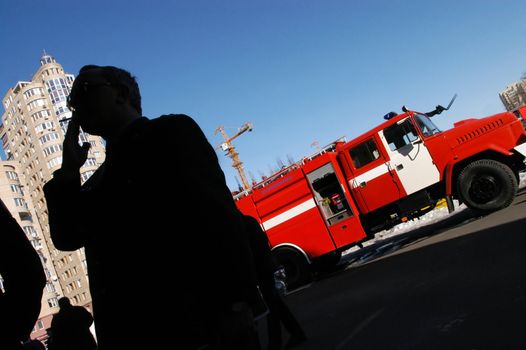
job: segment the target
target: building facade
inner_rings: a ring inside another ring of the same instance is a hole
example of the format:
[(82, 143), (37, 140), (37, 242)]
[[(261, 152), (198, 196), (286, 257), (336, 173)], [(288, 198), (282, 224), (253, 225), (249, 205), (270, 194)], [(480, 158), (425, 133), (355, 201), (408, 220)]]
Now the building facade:
[(521, 106), (526, 105), (526, 79), (514, 83), (506, 87), (506, 89), (499, 93), (500, 98), (507, 111), (517, 110), (516, 109)]
[[(58, 285), (54, 284), (57, 297), (65, 295), (75, 304), (91, 308), (91, 297), (89, 293), (85, 255), (82, 249), (74, 252), (63, 252), (55, 249), (50, 238), (47, 208), (43, 191), (44, 184), (51, 179), (52, 173), (60, 168), (62, 161), (62, 145), (68, 122), (63, 120), (71, 117), (71, 111), (67, 108), (66, 99), (70, 92), (74, 76), (65, 72), (62, 66), (50, 55), (44, 54), (40, 61), (40, 66), (30, 81), (20, 81), (6, 93), (2, 101), (5, 111), (2, 115), (0, 129), (0, 138), (8, 162), (2, 162), (3, 169), (15, 169), (26, 197), (24, 201), (34, 212), (28, 211), (34, 222), (39, 224), (36, 232), (43, 251), (49, 251), (49, 257), (44, 256), (55, 270), (50, 269), (50, 278), (57, 277)], [(91, 146), (87, 161), (81, 169), (81, 176), (84, 183), (104, 161), (104, 144), (101, 138), (81, 132), (79, 142), (89, 142)], [(47, 300), (43, 300), (43, 313), (49, 312), (51, 314), (57, 311), (55, 301), (50, 304)], [(6, 175), (8, 180), (6, 184), (6, 197), (12, 186), (16, 186), (9, 177), (15, 175)], [(13, 211), (14, 216), (19, 214)]]

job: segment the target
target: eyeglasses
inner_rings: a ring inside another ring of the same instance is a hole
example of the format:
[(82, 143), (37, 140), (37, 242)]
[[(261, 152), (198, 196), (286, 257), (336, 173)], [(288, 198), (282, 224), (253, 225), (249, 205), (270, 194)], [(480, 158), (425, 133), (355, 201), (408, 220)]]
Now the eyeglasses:
[(84, 82), (78, 83), (74, 85), (74, 88), (67, 97), (67, 106), (72, 112), (76, 109), (75, 105), (78, 105), (79, 97), (86, 95), (90, 92), (90, 89), (106, 86), (112, 86), (113, 84), (109, 82), (91, 83), (86, 81)]

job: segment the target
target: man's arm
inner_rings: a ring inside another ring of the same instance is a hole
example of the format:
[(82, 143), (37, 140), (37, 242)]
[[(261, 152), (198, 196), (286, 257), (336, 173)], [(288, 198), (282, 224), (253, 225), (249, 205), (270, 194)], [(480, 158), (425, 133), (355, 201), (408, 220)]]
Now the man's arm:
[(53, 179), (44, 186), (44, 192), (48, 206), (50, 230), (52, 241), (57, 249), (69, 251), (78, 249), (85, 245), (86, 231), (82, 224), (84, 221), (82, 217), (83, 211), (81, 206), (80, 193), (80, 168), (86, 160), (89, 148), (89, 143), (85, 143), (81, 146), (78, 142), (80, 128), (74, 114), (72, 119), (69, 123), (63, 144), (63, 159), (61, 169), (55, 172)]
[(72, 251), (80, 248), (84, 246), (87, 235), (82, 225), (83, 221), (79, 212), (81, 210), (80, 199), (80, 174), (78, 179), (70, 178), (59, 171), (54, 174), (54, 178), (44, 185), (44, 190), (49, 216), (50, 233), (53, 243), (57, 249), (65, 251)]

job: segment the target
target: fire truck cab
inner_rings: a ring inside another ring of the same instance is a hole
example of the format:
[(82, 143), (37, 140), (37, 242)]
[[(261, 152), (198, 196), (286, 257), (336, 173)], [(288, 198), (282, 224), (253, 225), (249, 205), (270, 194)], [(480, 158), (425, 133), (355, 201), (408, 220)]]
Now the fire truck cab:
[(402, 114), (393, 116), (387, 121), (372, 130), (337, 148), (340, 162), (355, 201), (362, 216), (362, 221), (368, 233), (373, 233), (397, 223), (402, 219), (422, 215), (422, 208), (432, 209), (437, 200), (448, 197), (450, 207), (453, 196), (473, 209), (487, 212), (497, 210), (509, 205), (516, 194), (520, 172), (525, 169), (524, 160), (526, 135), (522, 121), (526, 112), (524, 107), (521, 113), (515, 114), (508, 112), (480, 119), (469, 119), (455, 123), (455, 127), (442, 132), (425, 113), (408, 111)]

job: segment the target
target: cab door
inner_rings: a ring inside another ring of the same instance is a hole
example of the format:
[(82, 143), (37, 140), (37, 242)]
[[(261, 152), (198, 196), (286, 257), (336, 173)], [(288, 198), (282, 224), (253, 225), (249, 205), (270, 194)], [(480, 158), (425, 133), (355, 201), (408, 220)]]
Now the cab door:
[(353, 143), (345, 148), (345, 157), (351, 169), (350, 175), (347, 180), (353, 194), (362, 213), (366, 213), (372, 211), (399, 199), (405, 195), (396, 176), (389, 167), (389, 161), (378, 135), (375, 133), (357, 143)]
[(409, 195), (414, 193), (440, 181), (440, 174), (424, 142), (418, 133), (412, 119), (408, 117), (384, 129), (379, 134), (380, 138), (390, 158), (389, 166), (396, 174), (406, 194)]

